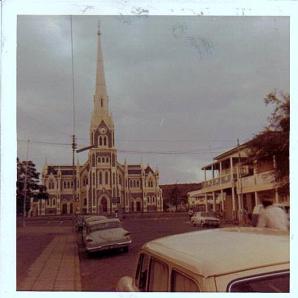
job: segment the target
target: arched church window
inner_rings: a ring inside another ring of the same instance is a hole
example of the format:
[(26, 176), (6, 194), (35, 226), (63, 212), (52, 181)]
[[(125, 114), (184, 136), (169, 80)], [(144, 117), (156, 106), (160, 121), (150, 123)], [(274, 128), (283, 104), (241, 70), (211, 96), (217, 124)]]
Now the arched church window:
[(120, 174), (118, 180), (118, 181), (121, 186), (122, 184), (122, 180)]
[(95, 155), (93, 153), (92, 158), (92, 165), (94, 168), (95, 164)]
[(102, 146), (102, 136), (99, 136), (99, 146)]
[(115, 180), (116, 176), (115, 178), (115, 173), (113, 173), (113, 184), (115, 184)]
[(107, 146), (107, 139), (105, 135), (103, 138), (103, 145), (106, 146)]
[(56, 204), (56, 199), (54, 197), (52, 200), (52, 205), (55, 206)]
[(103, 107), (103, 98), (101, 98), (101, 107)]
[(109, 184), (109, 172), (105, 172), (105, 184)]
[(100, 171), (99, 174), (99, 183), (101, 186), (102, 182), (102, 171)]

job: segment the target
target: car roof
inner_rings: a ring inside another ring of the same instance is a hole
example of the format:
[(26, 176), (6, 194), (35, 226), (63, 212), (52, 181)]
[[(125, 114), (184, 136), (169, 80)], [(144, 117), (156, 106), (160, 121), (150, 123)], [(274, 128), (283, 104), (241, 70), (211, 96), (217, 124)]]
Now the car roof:
[(143, 250), (147, 251), (162, 258), (166, 259), (195, 273), (206, 277), (226, 274), (234, 272), (275, 265), (289, 263), (289, 234), (285, 232), (264, 228), (239, 228), (225, 228), (191, 232), (169, 236), (150, 241), (143, 246)]
[(115, 218), (107, 218), (105, 219), (97, 220), (89, 222), (87, 222), (87, 225), (90, 226), (95, 225), (101, 223), (110, 223), (115, 222), (119, 223), (120, 221), (119, 219)]
[(100, 215), (92, 215), (94, 216), (89, 216), (84, 218), (86, 222), (89, 221), (102, 220), (107, 218), (106, 216)]

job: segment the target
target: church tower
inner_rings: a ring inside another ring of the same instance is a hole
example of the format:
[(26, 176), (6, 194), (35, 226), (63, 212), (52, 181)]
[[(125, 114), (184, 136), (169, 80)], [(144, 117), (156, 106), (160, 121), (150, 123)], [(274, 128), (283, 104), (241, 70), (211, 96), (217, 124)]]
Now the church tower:
[(117, 182), (117, 152), (114, 141), (114, 125), (112, 117), (109, 111), (109, 101), (107, 93), (104, 73), (103, 60), (101, 45), (101, 34), (98, 29), (97, 38), (97, 50), (96, 73), (96, 83), (94, 99), (94, 105), (90, 127), (90, 143), (93, 147), (89, 151), (89, 155), (88, 156), (90, 168), (89, 175), (89, 196), (89, 212), (96, 213), (109, 213), (116, 209), (116, 204), (118, 195)]

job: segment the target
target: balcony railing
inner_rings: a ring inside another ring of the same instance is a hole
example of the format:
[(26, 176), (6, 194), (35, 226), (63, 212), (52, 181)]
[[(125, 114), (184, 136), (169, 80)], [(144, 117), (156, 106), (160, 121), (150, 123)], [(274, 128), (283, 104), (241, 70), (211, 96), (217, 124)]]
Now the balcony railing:
[[(231, 176), (232, 178), (231, 174), (226, 174), (228, 175), (223, 175), (219, 177), (209, 180), (203, 182), (202, 184), (202, 188), (207, 188), (209, 187), (222, 185), (224, 184), (231, 183), (232, 181)], [(233, 174), (234, 179), (238, 178), (237, 177), (237, 174)]]
[(245, 177), (241, 178), (242, 179), (238, 181), (238, 185), (237, 186), (240, 191), (248, 191), (248, 189), (265, 187), (272, 187), (272, 186), (275, 182), (275, 180), (274, 171), (268, 171), (266, 172), (260, 173)]

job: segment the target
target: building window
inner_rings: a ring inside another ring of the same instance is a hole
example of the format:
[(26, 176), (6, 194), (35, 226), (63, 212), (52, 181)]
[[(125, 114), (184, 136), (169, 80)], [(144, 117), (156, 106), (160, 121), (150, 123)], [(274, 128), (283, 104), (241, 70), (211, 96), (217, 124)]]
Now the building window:
[(101, 98), (101, 107), (103, 107), (103, 98)]
[(106, 136), (104, 136), (103, 141), (103, 145), (106, 146), (107, 145), (107, 141)]
[(99, 184), (102, 185), (102, 171), (100, 171), (99, 174)]
[(56, 199), (54, 197), (52, 200), (52, 205), (55, 206), (56, 204)]
[(109, 173), (107, 172), (105, 172), (105, 184), (109, 184)]

